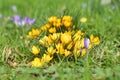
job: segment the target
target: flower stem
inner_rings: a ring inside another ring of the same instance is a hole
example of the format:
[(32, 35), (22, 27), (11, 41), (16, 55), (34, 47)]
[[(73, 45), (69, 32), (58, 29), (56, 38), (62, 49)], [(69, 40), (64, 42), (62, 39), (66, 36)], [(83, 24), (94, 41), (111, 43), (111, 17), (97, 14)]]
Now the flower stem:
[(61, 65), (65, 58), (65, 55), (58, 65), (59, 67)]
[(86, 55), (86, 62), (85, 67), (85, 71), (86, 77), (85, 75), (85, 80), (90, 80), (90, 75), (89, 62), (88, 60), (89, 56), (88, 58), (89, 53), (87, 48), (86, 52), (87, 50)]

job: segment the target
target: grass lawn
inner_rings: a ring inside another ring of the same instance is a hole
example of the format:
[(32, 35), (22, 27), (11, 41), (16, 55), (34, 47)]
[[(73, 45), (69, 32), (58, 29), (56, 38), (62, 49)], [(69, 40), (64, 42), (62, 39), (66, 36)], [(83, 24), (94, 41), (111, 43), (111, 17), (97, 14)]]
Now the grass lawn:
[[(120, 4), (120, 0), (111, 0), (111, 3), (104, 5), (101, 4), (100, 0), (53, 0), (1, 0), (0, 3), (0, 14), (2, 14), (2, 18), (0, 18), (0, 80), (54, 80), (119, 80), (120, 78)], [(29, 31), (33, 28), (39, 28), (44, 24), (47, 22), (47, 18), (51, 16), (60, 16), (64, 15), (64, 13), (73, 17), (74, 18), (79, 20), (80, 18), (85, 17), (87, 18), (87, 22), (81, 25), (80, 29), (85, 32), (86, 35), (94, 34), (94, 35), (99, 37), (100, 39), (100, 44), (94, 47), (89, 51), (88, 59), (87, 63), (90, 65), (86, 65), (86, 56), (80, 57), (76, 61), (72, 60), (68, 61), (66, 59), (61, 62), (57, 61), (51, 61), (51, 63), (44, 67), (38, 68), (29, 66), (29, 62), (33, 61), (34, 56), (31, 52), (31, 47), (33, 44), (29, 44), (29, 39), (26, 37)], [(8, 18), (13, 16), (17, 14), (23, 17), (27, 16), (31, 18), (35, 18), (36, 22), (31, 26), (18, 27), (12, 22), (8, 20)], [(17, 11), (14, 11), (10, 8), (14, 5), (17, 7)], [(77, 18), (74, 17), (77, 15)]]

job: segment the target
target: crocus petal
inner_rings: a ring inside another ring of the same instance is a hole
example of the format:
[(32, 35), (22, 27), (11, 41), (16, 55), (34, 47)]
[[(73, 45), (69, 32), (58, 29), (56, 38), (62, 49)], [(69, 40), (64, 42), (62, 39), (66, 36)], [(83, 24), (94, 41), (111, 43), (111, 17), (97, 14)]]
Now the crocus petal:
[(25, 25), (25, 21), (23, 20), (22, 20), (20, 25), (23, 26)]
[(26, 24), (31, 25), (35, 22), (35, 19), (31, 19), (27, 17), (24, 18)]
[(20, 21), (21, 19), (19, 15), (14, 15), (14, 21)]
[(29, 19), (30, 18), (26, 17), (22, 20), (24, 20), (27, 25), (29, 23)]
[(29, 22), (29, 25), (32, 25), (36, 20), (35, 19), (31, 19)]
[(87, 38), (85, 38), (84, 41), (84, 46), (87, 50), (88, 49), (90, 42), (91, 41)]

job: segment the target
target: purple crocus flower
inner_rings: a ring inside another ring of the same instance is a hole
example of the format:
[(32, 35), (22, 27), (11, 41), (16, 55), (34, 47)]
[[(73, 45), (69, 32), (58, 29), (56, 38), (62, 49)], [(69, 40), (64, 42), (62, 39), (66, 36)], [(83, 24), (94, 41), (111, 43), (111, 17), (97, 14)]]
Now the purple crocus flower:
[(35, 22), (35, 19), (31, 19), (27, 17), (26, 17), (22, 20), (25, 21), (26, 24), (31, 25)]
[(28, 25), (32, 25), (35, 21), (35, 19), (31, 19), (27, 17), (26, 17), (22, 19), (21, 18), (19, 15), (14, 15), (14, 17), (10, 20), (14, 22), (16, 26), (21, 26)]
[(18, 15), (14, 15), (13, 19), (10, 19), (16, 24), (14, 25), (21, 26), (21, 17)]
[(20, 21), (21, 19), (22, 18), (18, 15), (14, 15), (13, 21)]
[(90, 42), (91, 41), (87, 38), (85, 38), (84, 41), (84, 46), (87, 50), (88, 49)]
[(16, 26), (24, 26), (25, 24), (25, 22), (23, 21), (15, 21)]

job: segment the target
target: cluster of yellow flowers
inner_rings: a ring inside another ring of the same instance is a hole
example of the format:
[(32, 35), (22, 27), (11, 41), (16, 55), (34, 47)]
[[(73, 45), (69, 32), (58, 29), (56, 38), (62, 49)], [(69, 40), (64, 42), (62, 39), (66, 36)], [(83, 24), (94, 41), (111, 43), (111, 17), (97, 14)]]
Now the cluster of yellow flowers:
[[(94, 37), (91, 33), (90, 37), (91, 38), (86, 41), (88, 42), (85, 42), (84, 34), (81, 30), (77, 29), (75, 29), (75, 25), (72, 24), (72, 17), (70, 16), (64, 16), (61, 18), (55, 17), (57, 16), (53, 16), (49, 18), (48, 19), (48, 24), (43, 25), (45, 26), (40, 27), (40, 29), (31, 29), (33, 30), (29, 32), (27, 37), (30, 38), (35, 38), (33, 39), (38, 40), (39, 44), (40, 45), (35, 46), (34, 44), (32, 47), (31, 52), (36, 56), (32, 62), (31, 61), (32, 66), (39, 67), (43, 66), (45, 63), (49, 63), (53, 58), (54, 60), (55, 55), (59, 56), (60, 57), (64, 57), (62, 56), (69, 57), (67, 56), (71, 57), (75, 56), (76, 57), (84, 56), (86, 54), (86, 50), (93, 48), (91, 47), (100, 43), (100, 41), (98, 37)], [(83, 22), (87, 21), (87, 19), (86, 21), (84, 17), (84, 19), (79, 21)], [(41, 33), (45, 33), (46, 34), (42, 37), (39, 36), (43, 34)], [(41, 58), (40, 58), (37, 56), (41, 56)]]

